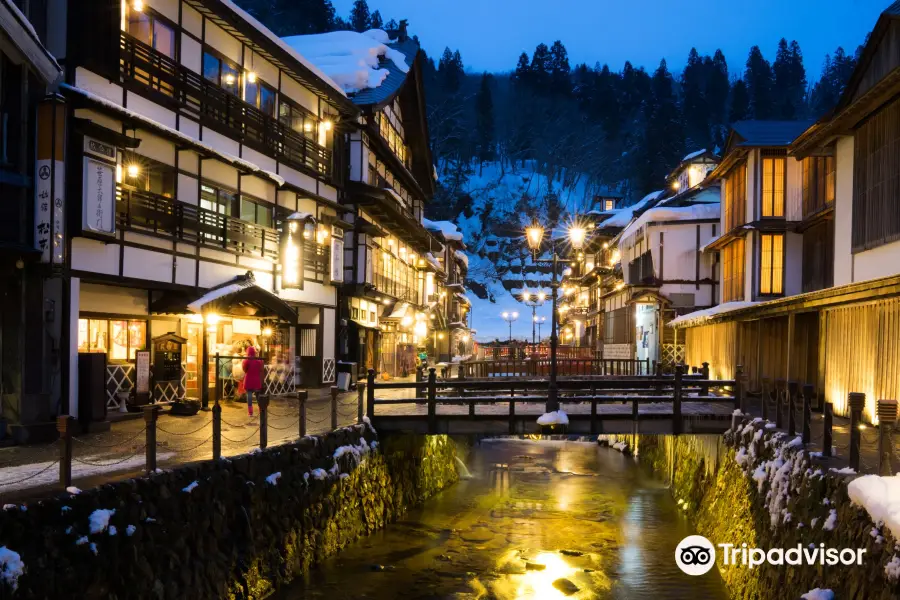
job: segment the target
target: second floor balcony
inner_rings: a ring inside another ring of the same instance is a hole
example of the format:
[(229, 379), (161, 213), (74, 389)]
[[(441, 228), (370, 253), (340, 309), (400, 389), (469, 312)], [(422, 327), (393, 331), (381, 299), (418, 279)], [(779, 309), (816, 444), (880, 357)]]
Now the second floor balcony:
[(167, 56), (123, 32), (120, 39), (120, 74), (126, 88), (140, 87), (142, 91), (159, 103), (197, 120), (203, 125), (220, 132), (292, 167), (323, 178), (331, 178), (333, 169), (332, 152), (278, 120)]
[(628, 263), (628, 280), (629, 284), (634, 285), (652, 283), (655, 278), (651, 252), (647, 251)]

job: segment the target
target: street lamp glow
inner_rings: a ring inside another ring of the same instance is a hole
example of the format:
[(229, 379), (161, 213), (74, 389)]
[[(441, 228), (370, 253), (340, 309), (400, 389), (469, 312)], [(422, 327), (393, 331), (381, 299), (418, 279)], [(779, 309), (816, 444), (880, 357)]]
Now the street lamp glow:
[(514, 311), (512, 314), (512, 318), (514, 319), (517, 319), (519, 315), (519, 313)]
[(526, 235), (528, 246), (535, 251), (539, 249), (544, 236), (544, 229), (535, 219), (530, 226), (526, 228)]
[(132, 163), (127, 166), (127, 174), (129, 178), (135, 178), (139, 176), (140, 172), (140, 168), (138, 164)]
[(580, 225), (576, 225), (569, 228), (569, 239), (574, 249), (581, 250), (584, 244), (586, 236), (586, 229)]
[(538, 299), (542, 302), (546, 300), (546, 293), (542, 292), (541, 291), (538, 295)]
[(501, 315), (504, 320), (508, 319), (509, 315), (509, 313), (505, 311), (501, 314)]
[(523, 300), (527, 302), (528, 301), (531, 299), (531, 294), (528, 292), (524, 292), (522, 296)]

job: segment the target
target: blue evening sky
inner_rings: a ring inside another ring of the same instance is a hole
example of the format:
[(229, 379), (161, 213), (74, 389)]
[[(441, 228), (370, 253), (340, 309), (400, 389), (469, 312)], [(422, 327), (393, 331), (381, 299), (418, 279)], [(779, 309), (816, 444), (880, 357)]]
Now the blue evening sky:
[[(499, 72), (513, 69), (522, 50), (531, 54), (538, 43), (561, 39), (567, 48), (571, 64), (605, 62), (618, 71), (627, 59), (652, 71), (664, 56), (673, 71), (681, 71), (692, 45), (702, 54), (712, 54), (718, 47), (724, 51), (732, 75), (745, 63), (750, 46), (759, 45), (768, 59), (773, 60), (779, 38), (796, 39), (803, 50), (808, 79), (815, 81), (819, 76), (824, 56), (839, 46), (852, 53), (874, 25), (880, 12), (890, 4), (890, 0), (701, 0), (697, 2), (668, 0), (367, 0), (371, 10), (379, 9), (386, 23), (391, 18), (409, 18), (411, 33), (417, 34), (429, 55), (438, 57), (445, 46), (460, 50), (467, 70)], [(354, 0), (332, 0), (339, 15), (347, 17)]]

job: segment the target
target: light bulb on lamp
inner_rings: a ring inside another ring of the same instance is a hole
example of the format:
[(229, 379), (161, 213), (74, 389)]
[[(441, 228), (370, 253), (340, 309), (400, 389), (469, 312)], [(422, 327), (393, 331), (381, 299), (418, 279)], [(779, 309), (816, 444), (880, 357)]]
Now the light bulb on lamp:
[(138, 177), (140, 173), (140, 168), (138, 164), (132, 163), (127, 166), (126, 171), (129, 178), (134, 178)]

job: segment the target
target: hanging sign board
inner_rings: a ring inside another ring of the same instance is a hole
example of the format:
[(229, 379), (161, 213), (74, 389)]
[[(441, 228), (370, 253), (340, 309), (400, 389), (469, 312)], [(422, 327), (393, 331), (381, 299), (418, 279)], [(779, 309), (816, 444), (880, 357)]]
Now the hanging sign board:
[(150, 352), (145, 350), (135, 352), (135, 394), (137, 404), (141, 405), (149, 403), (150, 391)]
[(115, 234), (115, 206), (116, 166), (117, 150), (114, 146), (85, 136), (84, 140), (83, 195), (82, 228), (88, 231), (110, 235)]
[(65, 172), (64, 163), (66, 107), (61, 98), (54, 95), (38, 103), (36, 119), (35, 200), (35, 248), (41, 251), (41, 263), (65, 264)]

